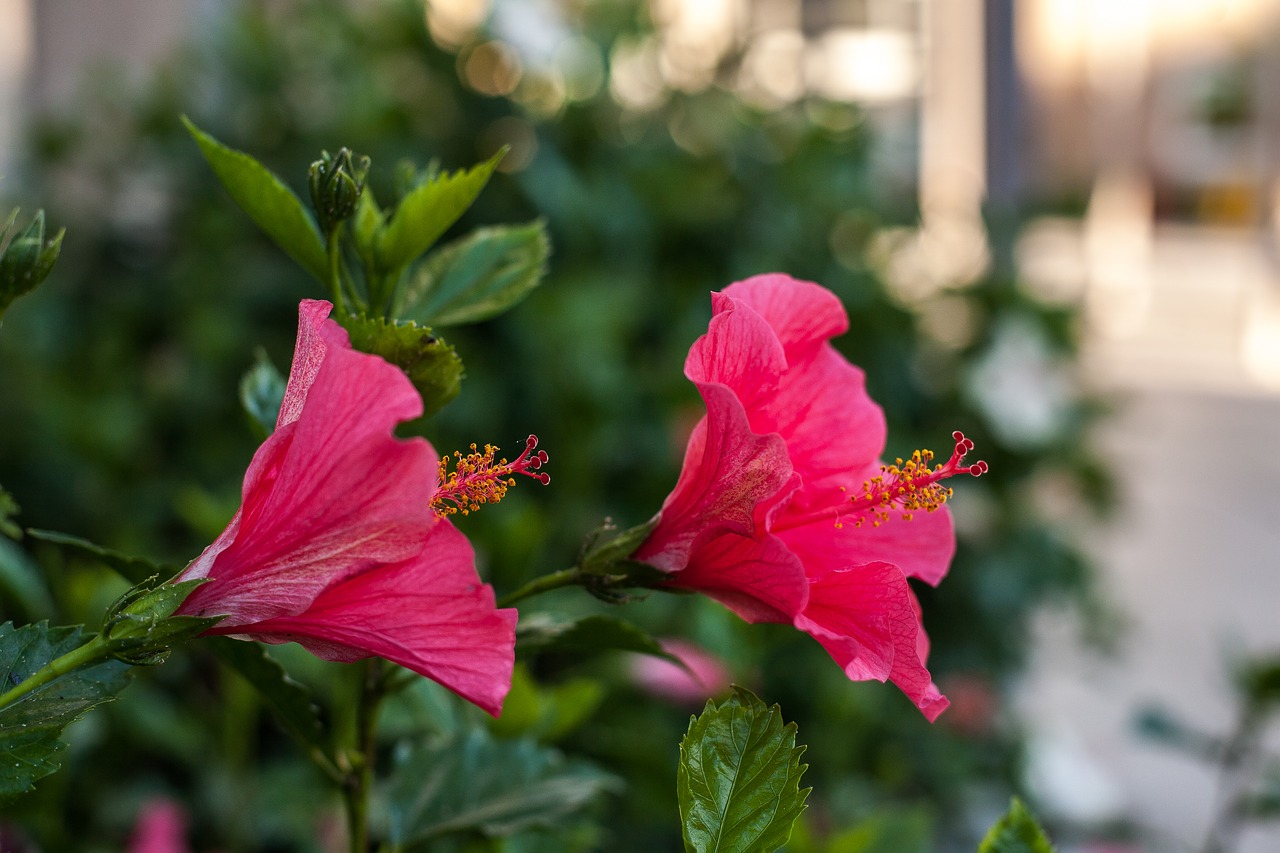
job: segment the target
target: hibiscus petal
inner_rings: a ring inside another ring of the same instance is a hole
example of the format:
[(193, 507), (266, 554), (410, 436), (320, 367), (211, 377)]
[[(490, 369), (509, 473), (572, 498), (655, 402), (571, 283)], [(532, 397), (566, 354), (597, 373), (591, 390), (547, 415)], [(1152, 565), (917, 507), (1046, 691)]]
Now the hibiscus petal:
[(876, 527), (865, 524), (842, 545), (841, 552), (847, 563), (886, 561), (897, 565), (905, 574), (935, 586), (947, 575), (955, 550), (955, 536), (952, 516), (945, 506), (931, 512), (915, 512), (911, 521), (902, 520), (902, 512), (891, 512), (889, 520)]
[(447, 521), (436, 522), (418, 555), (405, 562), (378, 567), (325, 590), (306, 611), (235, 628), (214, 628), (218, 633), (232, 633), (271, 643), (298, 642), (322, 659), (347, 662), (371, 656), (380, 656), (434, 680), (496, 717), (510, 685), (514, 660), (515, 609), (495, 610), (493, 588), (480, 582), (474, 567), (474, 554), (466, 537)]
[(803, 567), (793, 553), (775, 537), (769, 535), (760, 541), (733, 534), (699, 540), (687, 567), (673, 576), (671, 586), (698, 591), (718, 601), (748, 622), (790, 622), (806, 609), (810, 588)]
[(830, 572), (811, 582), (809, 603), (802, 615), (795, 620), (796, 627), (813, 636), (852, 679), (890, 680), (902, 690), (932, 723), (950, 703), (934, 685), (919, 652), (928, 646), (921, 643), (922, 628), (917, 604), (904, 574), (890, 563), (871, 563)]
[(770, 325), (790, 358), (845, 332), (848, 328), (847, 315), (838, 297), (825, 288), (814, 283), (795, 279), (785, 274), (773, 273), (755, 276), (730, 285), (723, 291), (723, 295), (748, 305)]

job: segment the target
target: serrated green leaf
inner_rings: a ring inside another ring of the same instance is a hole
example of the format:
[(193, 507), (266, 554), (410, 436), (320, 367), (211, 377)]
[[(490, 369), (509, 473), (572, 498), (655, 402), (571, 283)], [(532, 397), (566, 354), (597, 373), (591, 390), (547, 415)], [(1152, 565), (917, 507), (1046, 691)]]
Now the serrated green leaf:
[(1009, 811), (989, 830), (980, 845), (978, 853), (1055, 853), (1055, 849), (1031, 813), (1019, 799), (1013, 798)]
[(701, 715), (693, 719), (680, 747), (677, 788), (686, 851), (701, 853), (771, 853), (786, 843), (811, 789), (799, 789), (799, 780), (807, 767), (798, 761), (806, 747), (796, 745), (796, 724), (783, 724), (779, 706), (768, 707), (749, 691), (735, 686), (734, 695), (718, 707), (710, 700)]
[(540, 220), (524, 225), (481, 228), (431, 253), (415, 271), (398, 295), (396, 317), (435, 325), (452, 325), (477, 322), (498, 315), (523, 299), (544, 277), (550, 249), (545, 223)]
[(504, 154), (505, 149), (489, 160), (470, 169), (436, 175), (410, 190), (399, 203), (377, 240), (377, 255), (381, 270), (391, 272), (404, 267), (422, 254), (465, 212), (482, 190)]
[(260, 439), (264, 439), (274, 432), (286, 386), (286, 378), (269, 359), (264, 350), (258, 350), (256, 363), (243, 377), (240, 384), (240, 400), (254, 430)]
[(10, 493), (0, 486), (0, 533), (14, 540), (22, 538), (22, 529), (13, 519), (20, 511), (20, 507)]
[(251, 684), (287, 731), (307, 747), (324, 753), (328, 748), (324, 730), (319, 717), (319, 710), (309, 689), (289, 676), (282, 667), (260, 644), (223, 637), (210, 637), (203, 642), (221, 661)]
[(459, 393), (463, 374), (463, 365), (453, 348), (442, 339), (433, 335), (430, 330), (411, 322), (392, 323), (380, 318), (369, 318), (363, 315), (348, 315), (339, 319), (349, 333), (352, 345), (355, 349), (377, 355), (401, 368), (407, 375), (422, 397), (425, 415), (430, 415), (441, 409)]
[(144, 558), (125, 554), (99, 546), (82, 538), (54, 531), (38, 529), (28, 529), (28, 534), (33, 538), (59, 545), (66, 549), (94, 559), (114, 570), (124, 578), (134, 584), (140, 584), (153, 577), (167, 578), (177, 574), (178, 567), (152, 562)]
[(388, 788), (391, 841), (409, 850), (424, 849), (432, 840), (455, 833), (478, 833), (490, 837), (503, 837), (529, 828), (555, 826), (604, 792), (616, 788), (619, 781), (588, 763), (566, 760), (559, 752), (527, 740), (497, 740), (480, 728), (455, 737), (416, 745), (403, 755), (392, 773)]
[(568, 621), (559, 621), (545, 614), (532, 614), (521, 619), (517, 629), (517, 649), (520, 656), (532, 656), (544, 653), (560, 653), (584, 660), (609, 652), (621, 651), (637, 653), (659, 657), (683, 667), (683, 662), (677, 657), (664, 650), (658, 641), (637, 626), (618, 617), (596, 614)]
[(321, 282), (328, 281), (328, 265), (324, 241), (311, 215), (297, 196), (278, 178), (252, 156), (228, 147), (201, 130), (185, 116), (181, 120), (200, 148), (205, 158), (227, 191), (247, 215), (275, 241), (284, 251)]
[[(59, 769), (55, 755), (66, 745), (57, 739), (64, 728), (96, 705), (113, 699), (128, 683), (128, 667), (119, 661), (108, 660), (58, 677), (28, 693), (0, 711), (0, 802), (33, 789), (33, 782)], [(10, 622), (0, 626), (0, 682), (6, 690), (16, 686), (57, 658), (82, 646), (88, 640), (78, 627), (50, 627), (44, 622), (17, 628)]]

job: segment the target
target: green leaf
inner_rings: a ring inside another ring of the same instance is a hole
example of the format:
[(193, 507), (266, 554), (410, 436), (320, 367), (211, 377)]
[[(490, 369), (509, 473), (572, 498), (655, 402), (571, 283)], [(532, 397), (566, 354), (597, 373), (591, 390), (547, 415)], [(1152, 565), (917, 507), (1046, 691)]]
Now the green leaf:
[(550, 827), (560, 823), (607, 790), (616, 789), (619, 781), (588, 763), (565, 760), (559, 752), (527, 740), (496, 740), (483, 729), (473, 729), (468, 733), (411, 747), (393, 771), (388, 788), (391, 841), (409, 850), (424, 849), (431, 840), (455, 833), (478, 833), (488, 837), (501, 837), (535, 827)]
[(524, 225), (481, 228), (431, 253), (416, 270), (398, 297), (397, 317), (438, 325), (473, 323), (498, 315), (523, 299), (544, 277), (550, 249), (545, 223), (540, 220)]
[(272, 434), (275, 428), (286, 387), (286, 378), (270, 360), (263, 349), (258, 349), (256, 363), (243, 377), (240, 384), (240, 400), (254, 430), (260, 439), (264, 439)]
[(501, 737), (529, 736), (545, 743), (553, 743), (580, 727), (598, 708), (605, 696), (604, 686), (594, 679), (578, 678), (554, 685), (540, 685), (533, 679), (524, 663), (517, 663), (513, 673), (511, 688), (504, 700), (501, 716), (489, 723), (489, 730)]
[(22, 529), (13, 519), (20, 511), (20, 507), (10, 493), (0, 486), (0, 533), (14, 540), (22, 539)]
[(28, 533), (32, 538), (60, 545), (64, 548), (95, 560), (114, 570), (127, 580), (134, 584), (144, 583), (153, 577), (168, 578), (177, 573), (178, 567), (155, 563), (140, 557), (128, 555), (97, 545), (82, 538), (54, 531), (29, 528)]
[(184, 116), (181, 120), (200, 148), (206, 160), (233, 199), (255, 223), (267, 233), (284, 251), (321, 282), (328, 281), (328, 265), (324, 241), (311, 215), (300, 200), (284, 183), (253, 157), (245, 153), (229, 148), (201, 130)]
[(779, 706), (768, 707), (745, 688), (734, 687), (734, 695), (718, 707), (709, 701), (701, 716), (693, 719), (680, 747), (677, 788), (686, 851), (733, 853), (770, 853), (786, 843), (811, 789), (798, 789), (800, 778), (807, 767), (798, 761), (806, 747), (796, 745), (796, 724), (783, 724)]
[(1013, 798), (1009, 811), (989, 830), (979, 847), (979, 853), (1056, 853), (1054, 848), (1032, 814), (1019, 799)]
[(381, 318), (369, 318), (363, 315), (348, 315), (340, 318), (350, 335), (352, 345), (355, 349), (377, 355), (401, 368), (408, 376), (423, 399), (424, 415), (430, 415), (441, 409), (459, 393), (463, 374), (463, 365), (452, 346), (432, 334), (430, 330), (411, 322), (393, 323)]
[(10, 603), (16, 604), (18, 611), (32, 621), (55, 614), (55, 606), (40, 570), (20, 547), (12, 542), (0, 539), (0, 599), (6, 602), (6, 613), (13, 614)]
[(493, 171), (505, 153), (505, 148), (489, 160), (468, 170), (436, 175), (410, 190), (400, 202), (379, 235), (377, 243), (377, 257), (382, 271), (395, 271), (405, 266), (426, 251), (465, 211), (474, 201), (488, 181)]
[(921, 853), (929, 853), (935, 849), (933, 841), (933, 815), (927, 807), (908, 810), (880, 810), (851, 829), (840, 833), (829, 841), (824, 853)]
[[(57, 770), (56, 753), (65, 746), (58, 738), (64, 728), (96, 705), (112, 700), (128, 683), (128, 667), (119, 661), (108, 660), (58, 677), (39, 687), (0, 711), (0, 802), (31, 790), (35, 781)], [(11, 622), (0, 626), (0, 674), (5, 690), (14, 687), (54, 660), (84, 644), (88, 639), (78, 627), (50, 627), (44, 622), (15, 629)]]
[(307, 747), (325, 753), (328, 747), (318, 708), (309, 689), (289, 676), (282, 667), (260, 644), (223, 637), (209, 637), (203, 642), (225, 664), (251, 684), (287, 731)]
[(521, 656), (549, 653), (562, 653), (583, 660), (608, 652), (621, 651), (644, 654), (662, 658), (683, 667), (683, 662), (677, 657), (665, 651), (657, 640), (635, 625), (617, 617), (595, 614), (569, 621), (558, 621), (545, 614), (532, 614), (521, 619), (517, 629), (517, 649)]

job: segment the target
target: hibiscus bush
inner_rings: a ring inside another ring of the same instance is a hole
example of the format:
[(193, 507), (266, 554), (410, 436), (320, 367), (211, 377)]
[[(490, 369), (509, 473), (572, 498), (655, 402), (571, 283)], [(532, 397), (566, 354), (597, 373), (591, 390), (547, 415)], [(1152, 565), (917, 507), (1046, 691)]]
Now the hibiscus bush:
[[(460, 48), (435, 45), (417, 3), (332, 4), (297, 1), (231, 11), (143, 92), (103, 88), (74, 115), (44, 122), (21, 187), (70, 228), (51, 282), (14, 303), (0, 329), (0, 481), (23, 507), (8, 526), (31, 531), (3, 551), (4, 615), (26, 639), (43, 618), (86, 630), (50, 629), (41, 647), (49, 660), (98, 640), (84, 671), (106, 687), (68, 707), (67, 719), (119, 692), (65, 732), (59, 770), (4, 808), (9, 829), (46, 849), (116, 849), (143, 828), (179, 835), (194, 849), (343, 849), (347, 826), (365, 826), (372, 840), (442, 849), (678, 849), (718, 799), (687, 755), (725, 719), (749, 719), (778, 749), (776, 799), (793, 849), (971, 850), (1017, 786), (1017, 727), (1000, 695), (1018, 665), (1032, 608), (1053, 594), (1083, 595), (1086, 565), (1050, 524), (1058, 504), (1027, 497), (1042, 487), (1069, 501), (1104, 501), (1107, 482), (1084, 444), (1093, 411), (1076, 399), (1047, 433), (1018, 432), (984, 391), (1012, 330), (1030, 331), (1052, 365), (1070, 362), (1073, 318), (998, 277), (912, 303), (884, 282), (869, 250), (909, 208), (874, 164), (857, 110), (816, 100), (765, 113), (716, 88), (631, 112), (599, 88), (548, 112), (526, 86), (503, 98), (470, 90), (457, 71), (483, 34)], [(600, 53), (650, 30), (633, 6), (586, 4), (574, 26)], [(972, 467), (971, 437), (993, 476), (936, 480)], [(955, 484), (959, 543), (941, 496)], [(966, 334), (936, 332), (943, 304)]]

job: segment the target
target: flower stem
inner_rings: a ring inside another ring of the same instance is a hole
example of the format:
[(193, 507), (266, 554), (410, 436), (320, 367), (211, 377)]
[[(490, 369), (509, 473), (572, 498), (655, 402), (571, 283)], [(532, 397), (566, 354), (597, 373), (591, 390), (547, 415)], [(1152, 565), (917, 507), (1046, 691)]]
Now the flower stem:
[(380, 659), (370, 659), (362, 670), (355, 723), (355, 745), (352, 762), (342, 789), (344, 804), (348, 819), (350, 847), (351, 853), (367, 853), (369, 842), (368, 811), (369, 799), (372, 790), (374, 763), (376, 752), (376, 724), (379, 705), (386, 695), (389, 681), (386, 663)]
[(498, 607), (508, 607), (524, 599), (552, 590), (581, 583), (584, 573), (580, 567), (573, 567), (534, 579), (516, 590), (504, 596), (496, 602)]
[(50, 682), (73, 671), (95, 664), (110, 657), (107, 644), (101, 635), (97, 635), (87, 643), (51, 661), (18, 684), (0, 696), (0, 708), (7, 707), (29, 693)]
[(335, 306), (340, 314), (345, 313), (341, 267), (340, 236), (341, 223), (337, 223), (328, 234), (326, 240), (328, 254), (330, 285)]

